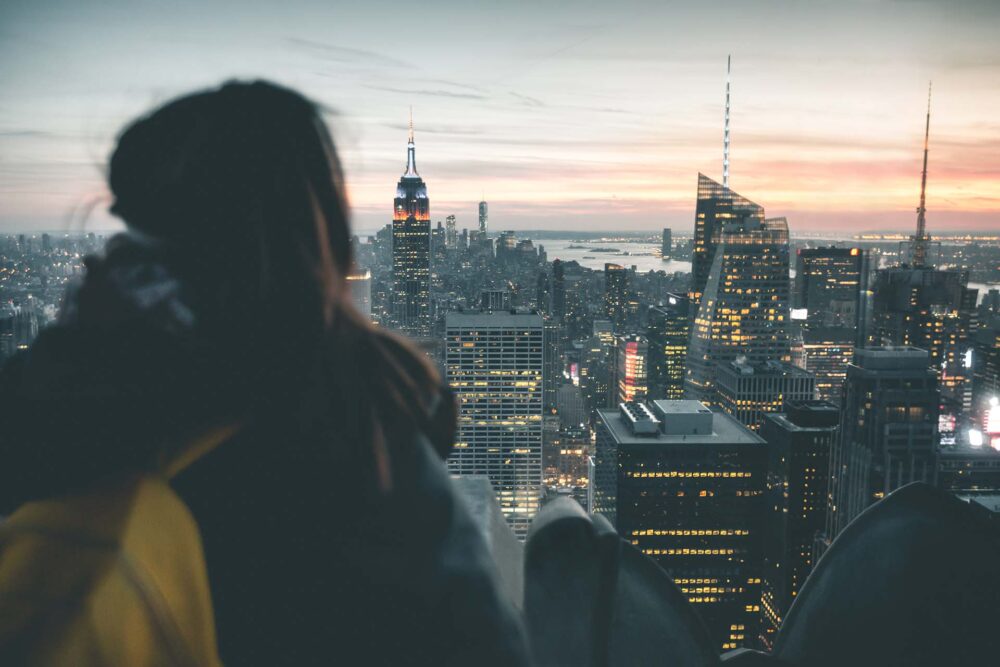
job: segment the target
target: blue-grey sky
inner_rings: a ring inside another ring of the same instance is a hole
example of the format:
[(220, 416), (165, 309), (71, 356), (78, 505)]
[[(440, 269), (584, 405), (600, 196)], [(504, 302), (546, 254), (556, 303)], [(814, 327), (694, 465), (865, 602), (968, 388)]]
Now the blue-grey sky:
[(460, 226), (473, 226), (476, 202), (486, 194), (493, 228), (644, 229), (692, 227), (697, 171), (720, 178), (725, 57), (733, 54), (731, 186), (775, 215), (787, 215), (793, 231), (911, 228), (917, 200), (927, 82), (934, 79), (928, 219), (931, 231), (1000, 228), (1000, 2), (980, 1), (776, 0), (717, 2), (279, 2), (2, 0), (0, 18), (0, 231), (64, 228), (93, 206), (86, 223), (93, 229), (108, 226), (102, 168), (118, 130), (134, 116), (176, 95), (233, 77), (265, 77), (297, 88), (335, 110), (329, 119), (344, 160), (357, 230), (372, 230), (389, 221), (395, 182), (404, 167), (407, 111), (413, 105), (418, 166), (429, 187), (432, 220), (456, 213)]

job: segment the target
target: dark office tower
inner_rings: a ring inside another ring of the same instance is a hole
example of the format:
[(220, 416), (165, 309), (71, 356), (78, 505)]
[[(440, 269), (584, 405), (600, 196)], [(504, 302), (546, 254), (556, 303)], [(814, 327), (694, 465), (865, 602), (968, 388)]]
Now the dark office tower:
[(486, 237), (488, 233), (488, 203), (485, 201), (480, 201), (478, 207), (478, 213), (479, 231), (482, 236)]
[(552, 302), (551, 291), (551, 282), (547, 272), (543, 269), (538, 272), (536, 279), (536, 291), (535, 300), (536, 306), (541, 313), (550, 315)]
[(672, 256), (672, 232), (670, 228), (663, 228), (662, 233), (661, 256), (663, 260), (669, 260)]
[(695, 224), (693, 242), (692, 275), (689, 296), (694, 306), (695, 314), (709, 278), (721, 234), (724, 226), (730, 223), (742, 222), (749, 223), (753, 221), (762, 222), (764, 218), (764, 208), (735, 193), (727, 187), (699, 173)]
[(633, 334), (616, 337), (616, 364), (617, 402), (644, 401), (648, 395), (648, 343), (645, 337)]
[(716, 367), (717, 399), (720, 408), (754, 431), (758, 431), (767, 414), (781, 412), (786, 402), (811, 401), (815, 395), (815, 379), (813, 375), (786, 362), (770, 361), (759, 364), (752, 364), (739, 360)]
[(446, 378), (456, 397), (459, 409), (458, 430), (455, 446), (447, 462), (449, 471), (458, 475), (488, 475), (500, 506), (515, 534), (523, 540), (539, 506), (542, 481), (543, 352), (543, 321), (540, 315), (505, 312), (485, 314), (452, 313), (446, 315)]
[(793, 301), (793, 308), (806, 310), (804, 324), (809, 327), (824, 327), (857, 330), (863, 315), (862, 295), (867, 289), (867, 253), (859, 248), (847, 248), (827, 247), (799, 249), (796, 259), (795, 295)]
[(768, 462), (766, 502), (767, 521), (764, 544), (764, 573), (762, 587), (762, 616), (761, 639), (766, 650), (772, 649), (774, 635), (813, 566), (813, 546), (816, 534), (822, 532), (825, 526), (829, 459), (831, 447), (838, 430), (839, 407), (824, 401), (788, 402), (783, 412), (766, 415), (759, 433), (768, 444)]
[(439, 220), (436, 227), (431, 231), (431, 288), (436, 291), (441, 290), (442, 286), (443, 275), (446, 269), (446, 259), (447, 255), (446, 242), (446, 234), (445, 229)]
[(559, 317), (564, 317), (566, 314), (566, 302), (565, 279), (564, 266), (561, 260), (557, 259), (552, 262), (552, 314)]
[(563, 381), (562, 329), (561, 321), (556, 318), (545, 317), (543, 328), (544, 368), (543, 402), (546, 414), (555, 412), (557, 405), (557, 392)]
[(608, 319), (612, 321), (616, 331), (620, 332), (625, 328), (628, 312), (629, 273), (626, 268), (618, 264), (606, 263), (604, 268), (605, 278), (604, 312)]
[(625, 539), (664, 568), (699, 613), (722, 650), (756, 645), (760, 607), (766, 449), (764, 440), (727, 415), (713, 412), (697, 401), (656, 401), (649, 403), (630, 403), (598, 412), (594, 477), (594, 510), (606, 516)]
[(763, 220), (749, 216), (735, 221), (726, 222), (716, 233), (718, 243), (709, 279), (692, 329), (688, 352), (686, 397), (715, 405), (715, 369), (742, 357), (753, 366), (771, 360), (790, 361), (789, 308), (789, 258), (787, 221), (783, 218)]
[(415, 149), (412, 123), (411, 119), (408, 141), (406, 169), (398, 184), (394, 201), (394, 213), (392, 227), (393, 313), (396, 326), (402, 332), (419, 337), (428, 336), (430, 332), (430, 234), (429, 201), (426, 187), (415, 166)]
[(590, 417), (596, 417), (596, 410), (610, 407), (617, 394), (617, 387), (612, 392), (613, 367), (615, 363), (615, 350), (612, 326), (609, 321), (598, 320), (593, 323), (593, 334), (586, 342), (581, 353), (580, 376), (580, 385)]
[(649, 345), (649, 364), (648, 368), (650, 397), (654, 399), (667, 399), (674, 400), (683, 398), (686, 360), (690, 326), (689, 301), (685, 295), (668, 294), (664, 305), (650, 307), (648, 311), (646, 333)]
[(351, 297), (352, 305), (367, 319), (372, 319), (372, 275), (369, 269), (363, 269), (365, 270), (349, 273), (346, 278)]
[(826, 535), (832, 539), (855, 517), (870, 505), (890, 492), (911, 482), (920, 481), (935, 484), (937, 479), (939, 394), (937, 375), (930, 366), (928, 353), (924, 350), (908, 347), (871, 347), (856, 349), (853, 363), (848, 368), (840, 421), (840, 434), (832, 449), (830, 464), (830, 492)]
[(886, 346), (911, 346), (929, 351), (929, 363), (939, 375), (942, 400), (963, 409), (971, 408), (971, 376), (963, 361), (969, 346), (970, 330), (974, 319), (977, 290), (967, 287), (968, 273), (964, 271), (900, 266), (876, 271), (873, 288), (872, 336), (874, 344)]

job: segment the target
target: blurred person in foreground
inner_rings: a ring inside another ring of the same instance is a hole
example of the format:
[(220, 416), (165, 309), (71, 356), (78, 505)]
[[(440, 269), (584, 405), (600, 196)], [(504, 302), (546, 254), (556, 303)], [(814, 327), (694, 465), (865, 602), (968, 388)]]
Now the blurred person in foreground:
[(345, 184), (333, 144), (316, 105), (291, 90), (260, 81), (230, 84), (174, 100), (131, 124), (121, 135), (109, 163), (112, 210), (129, 229), (109, 242), (104, 257), (87, 259), (83, 284), (68, 294), (58, 324), (44, 331), (30, 349), (9, 362), (0, 376), (0, 514), (12, 515), (0, 530), (0, 656), (8, 660), (70, 664), (325, 664), (523, 664), (527, 653), (517, 615), (500, 590), (486, 546), (449, 481), (443, 462), (451, 447), (455, 420), (454, 400), (426, 359), (401, 340), (374, 327), (352, 308), (344, 279), (352, 265)]

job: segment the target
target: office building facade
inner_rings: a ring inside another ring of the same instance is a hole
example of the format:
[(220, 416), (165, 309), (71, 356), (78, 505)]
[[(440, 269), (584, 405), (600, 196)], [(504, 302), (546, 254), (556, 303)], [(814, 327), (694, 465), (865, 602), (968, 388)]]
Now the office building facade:
[(767, 442), (768, 458), (766, 501), (766, 520), (762, 590), (761, 644), (768, 650), (773, 649), (773, 640), (784, 617), (814, 565), (814, 543), (818, 534), (825, 530), (830, 452), (838, 431), (839, 407), (827, 401), (792, 401), (780, 412), (765, 415), (759, 434)]
[(759, 430), (767, 414), (781, 412), (787, 402), (810, 401), (815, 398), (815, 376), (786, 362), (770, 361), (759, 364), (750, 364), (741, 359), (717, 367), (716, 404), (724, 411), (752, 430)]
[(936, 485), (938, 469), (938, 423), (940, 396), (937, 373), (930, 367), (928, 351), (909, 347), (869, 347), (856, 350), (853, 362), (848, 368), (840, 421), (840, 434), (833, 446), (830, 462), (830, 483), (826, 534), (831, 541), (852, 520), (870, 505), (892, 491), (916, 480)]
[(622, 537), (663, 567), (696, 609), (722, 650), (756, 645), (760, 600), (766, 447), (762, 439), (725, 414), (713, 413), (700, 402), (683, 400), (624, 403), (617, 409), (598, 410), (593, 496), (594, 510), (608, 516)]
[(516, 535), (523, 540), (539, 505), (542, 483), (542, 439), (544, 354), (542, 317), (536, 314), (503, 312), (485, 313), (453, 313), (445, 317), (445, 366), (447, 382), (456, 396), (459, 409), (457, 441), (447, 464), (450, 472), (457, 475), (487, 475), (492, 483), (501, 509)]

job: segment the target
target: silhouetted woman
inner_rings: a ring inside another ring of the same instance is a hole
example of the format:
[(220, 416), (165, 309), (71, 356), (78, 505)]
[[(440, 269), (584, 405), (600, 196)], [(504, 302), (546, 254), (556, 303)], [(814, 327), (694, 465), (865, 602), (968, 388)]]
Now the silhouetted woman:
[(84, 284), (68, 296), (59, 324), (43, 332), (29, 351), (6, 366), (0, 386), (4, 414), (0, 471), (2, 514), (24, 502), (85, 489), (121, 472), (181, 468), (172, 485), (196, 518), (204, 545), (221, 657), (228, 664), (518, 664), (524, 660), (523, 639), (514, 614), (498, 587), (486, 549), (452, 488), (442, 463), (454, 432), (454, 402), (431, 366), (405, 343), (371, 326), (351, 307), (344, 278), (352, 263), (343, 178), (333, 145), (315, 105), (295, 92), (264, 82), (230, 84), (170, 102), (125, 129), (111, 158), (109, 176), (114, 212), (130, 230), (109, 242), (105, 258), (88, 260)]

